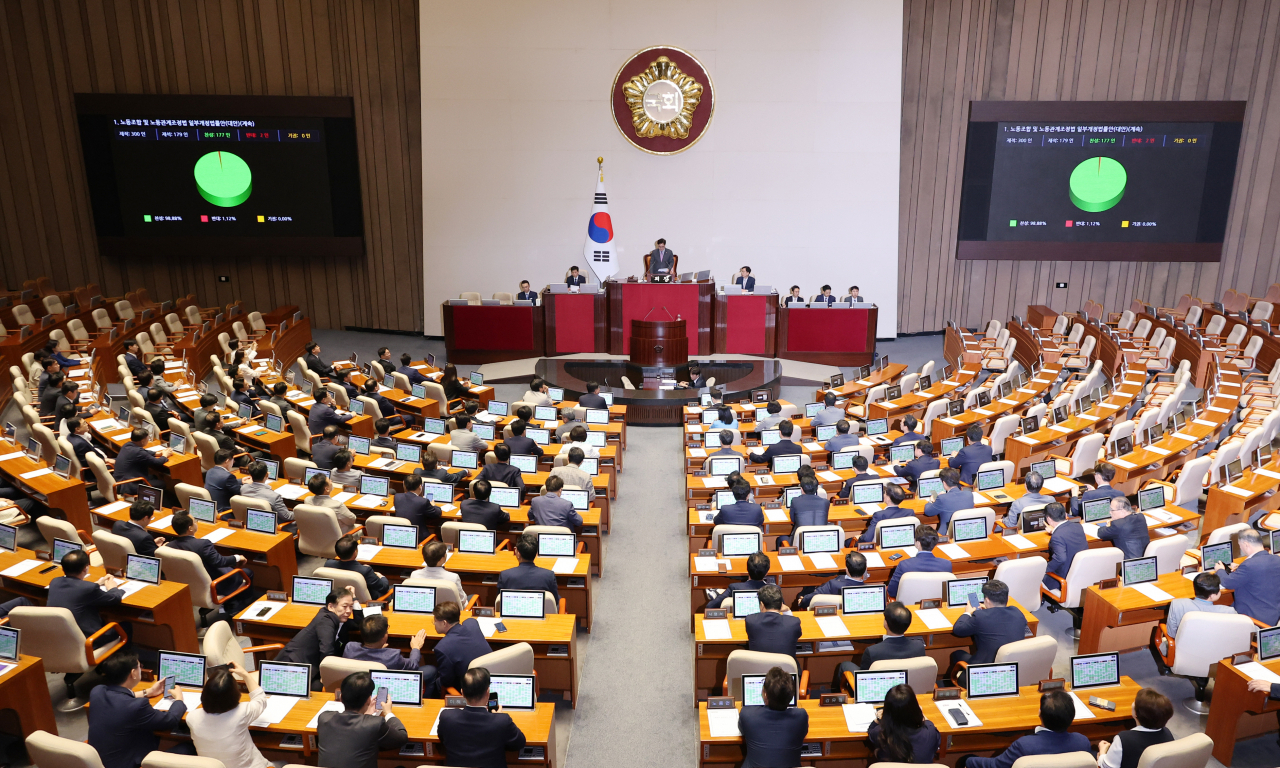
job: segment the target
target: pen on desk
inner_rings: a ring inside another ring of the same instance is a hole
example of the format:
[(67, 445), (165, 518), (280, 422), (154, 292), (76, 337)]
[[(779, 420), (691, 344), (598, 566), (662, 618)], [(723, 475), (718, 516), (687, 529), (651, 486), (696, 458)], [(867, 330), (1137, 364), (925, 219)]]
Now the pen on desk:
[(39, 571), (39, 574), (44, 574), (52, 571), (59, 567), (59, 564), (55, 563)]

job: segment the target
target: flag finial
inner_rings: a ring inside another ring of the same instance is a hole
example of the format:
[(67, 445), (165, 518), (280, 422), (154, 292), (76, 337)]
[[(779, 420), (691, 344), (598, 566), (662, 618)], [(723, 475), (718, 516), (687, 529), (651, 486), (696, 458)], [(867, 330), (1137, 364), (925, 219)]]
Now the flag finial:
[(603, 162), (603, 157), (598, 157), (597, 160), (599, 168), (600, 176), (600, 181), (603, 181), (603, 172), (602, 168)]

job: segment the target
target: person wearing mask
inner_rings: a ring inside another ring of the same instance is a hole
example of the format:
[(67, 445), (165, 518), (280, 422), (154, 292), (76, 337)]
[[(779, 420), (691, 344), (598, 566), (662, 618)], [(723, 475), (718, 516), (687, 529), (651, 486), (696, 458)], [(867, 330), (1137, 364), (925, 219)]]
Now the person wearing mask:
[(527, 422), (517, 418), (508, 425), (512, 436), (504, 438), (503, 443), (509, 448), (512, 455), (532, 455), (541, 459), (544, 453), (542, 448), (531, 438), (526, 436)]
[(304, 348), (304, 360), (309, 370), (314, 372), (322, 378), (329, 378), (333, 376), (334, 372), (332, 366), (324, 362), (320, 356), (321, 348), (318, 342), (312, 341), (306, 344)]
[(1276, 587), (1280, 582), (1280, 556), (1266, 551), (1261, 536), (1256, 530), (1249, 529), (1237, 534), (1237, 543), (1246, 560), (1228, 570), (1221, 562), (1216, 564), (1214, 572), (1219, 576), (1222, 587), (1234, 590), (1234, 607), (1238, 613), (1249, 616), (1270, 626), (1275, 626), (1280, 620), (1280, 591)]
[(1090, 741), (1085, 735), (1068, 731), (1075, 718), (1075, 705), (1071, 695), (1060, 689), (1041, 694), (1039, 716), (1041, 724), (1032, 734), (1020, 737), (999, 755), (985, 758), (966, 754), (957, 763), (957, 768), (1010, 768), (1019, 758), (1031, 755), (1054, 755), (1076, 752), (1092, 753)]
[(972, 485), (978, 469), (981, 465), (993, 460), (993, 454), (991, 448), (981, 442), (983, 435), (982, 427), (977, 424), (971, 424), (966, 430), (966, 437), (968, 444), (948, 460), (948, 466), (960, 470), (962, 483)]
[(479, 667), (465, 671), (460, 690), (466, 701), (466, 707), (443, 709), (439, 716), (438, 734), (449, 764), (472, 766), (476, 768), (507, 768), (507, 753), (517, 753), (525, 747), (526, 737), (509, 715), (505, 713), (500, 705), (494, 713), (488, 710), (490, 691), (490, 675), (487, 669)]
[[(146, 689), (134, 691), (142, 679), (142, 668), (137, 654), (130, 651), (117, 651), (98, 665), (95, 670), (103, 682), (90, 693), (88, 744), (96, 750), (104, 768), (138, 768), (149, 753), (159, 749), (160, 741), (157, 731), (168, 732), (182, 723), (186, 708), (181, 689), (175, 685), (171, 692), (173, 702), (167, 711), (160, 711), (150, 704), (149, 697), (159, 696), (163, 692), (164, 680), (158, 680)], [(189, 755), (195, 751), (190, 744), (182, 743), (170, 751)]]
[(599, 386), (598, 382), (590, 381), (585, 385), (586, 393), (579, 398), (578, 405), (585, 408), (604, 409), (608, 408), (608, 404), (604, 397), (598, 394)]
[(868, 471), (870, 465), (868, 459), (864, 456), (860, 454), (853, 459), (853, 468), (856, 474), (844, 483), (838, 494), (838, 498), (850, 498), (852, 491), (852, 487), (856, 484), (864, 482), (881, 480), (879, 475)]
[[(217, 551), (212, 541), (191, 535), (197, 528), (196, 521), (186, 513), (180, 513), (173, 516), (171, 525), (177, 536), (165, 545), (170, 548), (189, 552), (198, 556), (209, 578), (214, 581), (238, 569), (242, 571), (252, 582), (253, 572), (248, 566), (247, 558), (242, 555), (224, 555)], [(232, 615), (256, 600), (260, 592), (250, 589), (233, 598), (212, 614), (222, 613)], [(219, 595), (228, 595), (245, 583), (245, 578), (239, 573), (217, 584)]]
[(1110, 486), (1117, 472), (1115, 466), (1107, 462), (1101, 462), (1094, 468), (1094, 480), (1098, 487), (1082, 492), (1079, 497), (1073, 500), (1073, 512), (1076, 517), (1081, 516), (1084, 502), (1105, 498), (1113, 498), (1126, 495), (1122, 492)]
[(527, 532), (521, 534), (517, 540), (515, 546), (519, 561), (517, 566), (501, 571), (498, 576), (497, 591), (510, 590), (531, 590), (549, 592), (555, 601), (559, 601), (558, 590), (555, 573), (549, 569), (543, 568), (535, 564), (538, 553), (538, 536)]
[(594, 502), (596, 495), (593, 478), (581, 468), (585, 455), (580, 447), (574, 447), (569, 449), (566, 455), (566, 463), (559, 467), (553, 467), (549, 476), (560, 478), (563, 484), (577, 486), (587, 492), (589, 503)]
[(933, 553), (939, 539), (937, 531), (931, 526), (922, 525), (915, 528), (915, 544), (919, 551), (915, 556), (907, 558), (898, 564), (888, 584), (887, 593), (891, 598), (896, 598), (902, 577), (908, 573), (917, 572), (942, 573), (952, 572), (952, 564), (950, 560), (936, 557)]
[(824, 443), (824, 449), (832, 453), (839, 452), (848, 447), (852, 447), (860, 445), (860, 437), (855, 434), (850, 434), (851, 426), (850, 422), (846, 418), (841, 418), (836, 424), (836, 435), (831, 438)]
[(994, 662), (997, 651), (1001, 646), (1024, 639), (1028, 624), (1020, 608), (1008, 605), (1009, 591), (1007, 584), (993, 578), (982, 586), (983, 600), (979, 608), (969, 605), (962, 616), (957, 619), (952, 631), (956, 637), (974, 637), (974, 647), (972, 652), (961, 650), (953, 652), (950, 659), (952, 668), (962, 661), (968, 664), (985, 664)]
[[(260, 717), (266, 708), (268, 700), (255, 675), (249, 673), (235, 661), (210, 669), (200, 695), (200, 706), (186, 713), (186, 721), (196, 753), (201, 757), (218, 760), (227, 768), (270, 768), (271, 763), (266, 760), (256, 747), (248, 727)], [(246, 701), (241, 701), (240, 685), (243, 685), (250, 698)]]
[[(63, 575), (52, 579), (47, 589), (47, 607), (68, 609), (79, 628), (87, 639), (105, 627), (100, 611), (119, 606), (125, 594), (119, 587), (123, 582), (108, 574), (94, 581), (88, 581), (90, 561), (89, 555), (82, 550), (74, 550), (64, 555), (60, 563)], [(66, 673), (64, 677), (67, 699), (72, 700), (78, 699), (74, 686), (81, 673)], [(95, 639), (93, 647), (100, 647), (118, 639), (119, 635), (114, 630)], [(126, 637), (132, 637), (132, 626), (126, 622), (120, 622)]]
[(388, 699), (378, 708), (374, 695), (375, 685), (369, 672), (356, 672), (347, 676), (341, 684), (339, 695), (344, 712), (328, 711), (320, 713), (317, 720), (316, 737), (319, 752), (317, 764), (320, 768), (378, 768), (380, 752), (397, 750), (408, 741), (407, 731), (399, 719), (394, 715), (392, 702)]
[(519, 489), (523, 498), (525, 489), (522, 473), (520, 469), (510, 464), (511, 452), (509, 447), (504, 444), (500, 443), (494, 446), (493, 452), (496, 460), (493, 464), (486, 463), (480, 472), (479, 478), (487, 480), (491, 483), (498, 482), (510, 487), (514, 487)]
[(916, 432), (916, 428), (919, 424), (918, 420), (913, 416), (909, 415), (903, 419), (902, 424), (906, 431), (900, 436), (894, 439), (892, 445), (896, 446), (901, 444), (914, 442), (927, 441), (928, 438)]
[(938, 531), (943, 532), (949, 530), (949, 524), (952, 517), (958, 511), (971, 509), (975, 507), (973, 491), (960, 485), (960, 474), (958, 470), (948, 467), (941, 470), (939, 475), (945, 490), (943, 494), (936, 494), (924, 507), (924, 516), (935, 516), (939, 518)]
[[(455, 598), (459, 604), (465, 604), (467, 600), (459, 575), (446, 569), (444, 565), (447, 559), (448, 549), (444, 543), (438, 540), (434, 540), (422, 547), (424, 566), (410, 573), (410, 578), (421, 579), (436, 579), (453, 583), (454, 587)], [(446, 595), (439, 599), (449, 599)]]
[(781, 590), (777, 585), (768, 584), (760, 589), (758, 594), (761, 611), (746, 617), (745, 626), (748, 642), (748, 651), (783, 654), (795, 657), (796, 647), (802, 632), (800, 619), (792, 615), (783, 607), (783, 598)]
[(548, 393), (549, 388), (546, 382), (541, 378), (534, 378), (531, 382), (528, 390), (522, 396), (520, 400), (535, 406), (550, 406), (554, 404)]
[[(130, 440), (119, 449), (112, 476), (118, 481), (142, 478), (146, 484), (155, 487), (162, 487), (154, 479), (150, 471), (165, 467), (172, 452), (166, 445), (154, 454), (145, 448), (150, 433), (144, 428), (135, 428), (130, 434)], [(134, 496), (137, 492), (137, 483), (130, 482), (119, 486), (116, 492)]]
[(731, 597), (736, 590), (759, 590), (768, 584), (765, 580), (770, 568), (770, 559), (762, 552), (755, 552), (748, 556), (746, 565), (748, 577), (746, 581), (731, 583), (715, 597), (706, 604), (706, 609), (718, 609), (726, 599)]
[(841, 662), (837, 667), (832, 684), (832, 691), (847, 689), (845, 674), (869, 668), (878, 660), (897, 660), (923, 657), (927, 654), (923, 637), (905, 637), (914, 617), (910, 609), (900, 601), (888, 602), (883, 611), (883, 624), (885, 635), (881, 641), (867, 648), (863, 653), (859, 663), (849, 662)]
[(886, 694), (882, 708), (876, 709), (876, 718), (868, 730), (868, 740), (873, 745), (877, 761), (912, 764), (917, 763), (933, 763), (941, 746), (941, 738), (936, 726), (924, 717), (914, 690), (908, 684), (899, 684), (890, 689)]
[(1098, 524), (1097, 537), (1102, 540), (1109, 541), (1124, 553), (1124, 560), (1143, 557), (1150, 540), (1146, 517), (1135, 510), (1126, 496), (1114, 496), (1111, 501), (1111, 521)]
[(537, 302), (537, 293), (531, 290), (530, 282), (527, 280), (522, 280), (520, 284), (520, 289), (515, 298), (516, 301), (526, 301)]
[[(1061, 503), (1053, 502), (1045, 507), (1046, 516), (1045, 521), (1047, 529), (1050, 533), (1049, 550), (1051, 556), (1043, 582), (1046, 587), (1056, 592), (1061, 590), (1074, 557), (1080, 552), (1088, 548), (1087, 540), (1081, 523), (1076, 519), (1067, 519), (1065, 508)], [(1063, 582), (1054, 579), (1051, 574), (1061, 577)]]
[(876, 541), (876, 529), (880, 523), (894, 519), (914, 516), (914, 512), (909, 508), (900, 506), (906, 499), (906, 493), (901, 486), (895, 483), (886, 483), (884, 490), (887, 505), (882, 509), (874, 513), (862, 535), (857, 540), (861, 542), (867, 543)]
[(124, 537), (132, 543), (137, 554), (148, 556), (154, 556), (157, 548), (165, 543), (166, 539), (162, 536), (154, 536), (147, 530), (154, 520), (154, 506), (148, 501), (136, 501), (129, 507), (129, 520), (118, 520), (114, 522), (111, 533)]
[(774, 428), (787, 418), (781, 414), (781, 403), (775, 400), (767, 403), (766, 408), (766, 416), (758, 420), (753, 431), (757, 433), (761, 431)]
[(481, 627), (474, 618), (460, 619), (460, 608), (458, 603), (447, 600), (436, 603), (433, 613), (435, 633), (442, 636), (434, 647), (435, 666), (424, 667), (424, 687), (428, 697), (439, 697), (447, 688), (460, 688), (465, 673), (474, 659), (492, 652)]
[(334, 548), (337, 558), (327, 560), (324, 567), (352, 572), (363, 578), (370, 596), (375, 600), (380, 599), (390, 591), (390, 587), (388, 579), (368, 565), (357, 561), (356, 556), (358, 552), (359, 539), (355, 536), (349, 534), (341, 537), (335, 543)]
[(308, 490), (314, 495), (309, 499), (304, 500), (308, 505), (332, 509), (344, 535), (351, 532), (356, 526), (358, 522), (356, 515), (341, 502), (331, 496), (333, 485), (327, 476), (315, 473), (307, 483)]
[(802, 747), (809, 731), (809, 713), (805, 708), (790, 706), (797, 696), (796, 686), (791, 674), (778, 667), (773, 667), (766, 673), (761, 692), (763, 706), (743, 706), (739, 714), (738, 729), (743, 738), (745, 757), (741, 768), (769, 768), (775, 766), (800, 766)]
[(536, 525), (565, 527), (580, 533), (583, 525), (583, 519), (570, 501), (562, 497), (560, 492), (565, 484), (560, 476), (550, 475), (545, 484), (545, 493), (531, 497), (529, 517)]
[(363, 475), (362, 471), (354, 467), (354, 454), (345, 448), (334, 454), (333, 468), (330, 474), (330, 478), (334, 485), (346, 489), (355, 489), (359, 488), (360, 479)]
[(313, 393), (316, 402), (311, 406), (308, 418), (308, 428), (312, 434), (322, 434), (327, 427), (343, 428), (355, 415), (350, 413), (341, 411), (335, 408), (333, 393), (325, 387)]
[(759, 504), (749, 501), (751, 494), (751, 488), (745, 481), (733, 485), (731, 489), (735, 502), (724, 506), (719, 509), (713, 520), (713, 525), (749, 525), (759, 527), (763, 532), (764, 522), (763, 508)]
[(779, 441), (765, 449), (762, 453), (748, 453), (748, 459), (753, 463), (770, 465), (772, 460), (775, 456), (784, 455), (803, 454), (803, 448), (791, 440), (794, 433), (794, 424), (788, 419), (783, 419), (778, 425), (780, 436)]
[(1216, 572), (1198, 573), (1193, 581), (1194, 598), (1176, 598), (1170, 603), (1165, 623), (1168, 636), (1176, 639), (1177, 632), (1182, 620), (1189, 612), (1207, 612), (1229, 614), (1237, 614), (1234, 606), (1218, 604), (1221, 597), (1221, 582)]
[(815, 428), (819, 426), (834, 425), (847, 418), (844, 409), (837, 406), (837, 397), (835, 393), (830, 391), (825, 393), (823, 401), (824, 405), (824, 409), (811, 418), (810, 426)]
[(340, 656), (346, 640), (354, 607), (354, 593), (349, 589), (330, 592), (326, 599), (326, 605), (320, 608), (307, 626), (300, 630), (277, 656), (274, 661), (311, 664), (313, 690), (321, 690), (319, 669), (322, 659), (332, 656)]
[(1136, 694), (1132, 710), (1134, 718), (1138, 725), (1117, 735), (1113, 742), (1103, 740), (1098, 743), (1098, 768), (1136, 768), (1144, 751), (1149, 747), (1173, 741), (1174, 737), (1166, 726), (1173, 714), (1173, 705), (1167, 697), (1152, 688), (1143, 688)]
[(488, 481), (479, 478), (471, 487), (472, 498), (463, 500), (460, 505), (460, 518), (462, 522), (484, 525), (489, 530), (495, 531), (509, 523), (510, 519), (509, 513), (498, 505), (489, 501), (492, 487)]
[(919, 477), (926, 472), (939, 469), (941, 463), (933, 455), (933, 446), (928, 440), (921, 440), (914, 443), (915, 451), (915, 458), (907, 463), (894, 467), (895, 474), (908, 480), (912, 488), (916, 487)]
[(851, 551), (845, 555), (845, 573), (831, 579), (818, 587), (813, 591), (800, 597), (798, 605), (800, 610), (808, 610), (814, 596), (819, 595), (842, 595), (843, 588), (847, 587), (862, 586), (866, 578), (867, 561), (864, 555), (856, 551)]
[(1033, 471), (1026, 474), (1025, 485), (1026, 492), (1012, 503), (1003, 521), (1004, 526), (1012, 528), (1018, 527), (1022, 511), (1030, 507), (1044, 506), (1055, 502), (1053, 497), (1041, 493), (1043, 486), (1043, 477), (1038, 473)]
[(403, 519), (417, 528), (417, 537), (419, 544), (428, 537), (433, 530), (438, 530), (443, 521), (443, 511), (424, 495), (424, 484), (421, 476), (415, 474), (405, 478), (403, 482), (404, 491), (394, 495), (392, 516)]
[(241, 495), (243, 488), (242, 480), (232, 472), (235, 456), (233, 449), (220, 448), (215, 451), (213, 462), (214, 466), (206, 473), (204, 486), (217, 506), (219, 512), (230, 510), (231, 506), (230, 501), (233, 496)]
[(294, 518), (293, 512), (285, 503), (283, 498), (267, 483), (268, 469), (267, 465), (261, 461), (253, 461), (245, 469), (251, 482), (242, 484), (239, 494), (246, 497), (258, 499), (267, 503), (276, 516), (277, 526), (293, 522)]
[(342, 654), (343, 658), (381, 663), (389, 670), (407, 670), (416, 671), (422, 666), (421, 661), (422, 650), (426, 639), (426, 629), (419, 629), (410, 640), (410, 652), (407, 657), (397, 649), (388, 646), (389, 623), (386, 616), (382, 614), (372, 614), (364, 617), (361, 623), (361, 641), (347, 641)]
[(583, 451), (584, 457), (599, 459), (600, 456), (598, 448), (588, 442), (588, 431), (586, 427), (582, 425), (577, 425), (569, 432), (569, 440), (567, 444), (578, 448)]

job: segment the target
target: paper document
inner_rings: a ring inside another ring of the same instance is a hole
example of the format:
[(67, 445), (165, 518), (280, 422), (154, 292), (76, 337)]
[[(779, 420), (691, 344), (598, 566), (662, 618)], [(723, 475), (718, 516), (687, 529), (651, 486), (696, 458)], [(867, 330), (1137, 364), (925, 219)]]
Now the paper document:
[(982, 408), (976, 408), (972, 411), (975, 413), (982, 416), (990, 416), (994, 412), (986, 410)]
[(923, 621), (928, 629), (935, 630), (950, 629), (953, 625), (939, 609), (923, 609), (915, 612), (918, 617)]
[(1059, 424), (1055, 424), (1050, 426), (1051, 430), (1062, 433), (1069, 433), (1073, 431), (1073, 428), (1067, 427)]
[(882, 510), (883, 509), (883, 505), (875, 503), (870, 503), (866, 504), (861, 504), (857, 505), (860, 510), (865, 513), (871, 515)]
[(702, 425), (698, 424), (693, 425), (687, 425), (686, 430), (691, 433), (702, 433), (703, 429)]
[(377, 545), (359, 544), (356, 559), (360, 561), (365, 561), (373, 559), (382, 550), (381, 546)]
[(952, 542), (947, 544), (939, 545), (939, 549), (951, 559), (964, 559), (969, 557), (969, 553), (960, 546)]
[(254, 727), (267, 727), (281, 722), (301, 699), (296, 697), (277, 695), (267, 697), (267, 705), (257, 720), (250, 724)]
[[(908, 557), (915, 557), (919, 552), (918, 548), (914, 546), (906, 546), (908, 547), (893, 548), (901, 551)], [(898, 563), (903, 562), (900, 560), (894, 562)]]
[(1133, 463), (1123, 459), (1113, 458), (1111, 461), (1112, 464), (1123, 468), (1130, 469), (1134, 468), (1136, 465)]
[(481, 617), (472, 617), (479, 623), (486, 638), (492, 637), (496, 632), (496, 624), (500, 622), (501, 618)]
[(357, 505), (371, 507), (377, 507), (387, 501), (386, 497), (381, 496), (374, 494), (366, 494), (359, 497), (355, 502)]
[(1043, 481), (1043, 488), (1048, 490), (1052, 494), (1067, 492), (1071, 490), (1074, 486), (1071, 482), (1059, 477), (1053, 477)]
[(698, 572), (716, 572), (718, 560), (714, 557), (694, 557), (695, 570)]
[(803, 562), (799, 556), (793, 555), (778, 556), (778, 561), (784, 571), (805, 571)]
[(843, 704), (842, 706), (847, 728), (850, 733), (864, 733), (868, 731), (870, 725), (875, 719), (875, 706), (871, 704), (855, 704)]
[(1098, 539), (1099, 526), (1097, 524), (1089, 523), (1081, 523), (1082, 526), (1088, 538)]
[(1068, 692), (1073, 701), (1075, 708), (1075, 714), (1074, 719), (1076, 720), (1096, 718), (1096, 716), (1080, 698), (1073, 692)]
[(1013, 406), (1017, 405), (1018, 401), (1014, 399), (1006, 398), (1001, 398), (998, 402), (1008, 405)]
[(834, 570), (839, 568), (831, 554), (826, 553), (810, 554), (809, 558), (816, 570)]
[(700, 458), (705, 458), (707, 454), (706, 450), (702, 448), (692, 448), (688, 450), (691, 457)]
[(975, 491), (972, 493), (975, 505), (990, 505), (994, 503), (993, 499), (992, 499), (980, 492)]
[(692, 415), (700, 415), (703, 409), (699, 406), (687, 406), (686, 409), (687, 412)]
[(380, 458), (370, 462), (369, 465), (372, 468), (384, 468), (395, 461), (394, 459), (384, 458)]
[(1026, 436), (1018, 436), (1014, 438), (1014, 439), (1022, 443), (1030, 445), (1035, 445), (1039, 442), (1034, 438)]
[(124, 592), (125, 597), (130, 596), (146, 587), (151, 585), (145, 582), (129, 580), (124, 582), (123, 584), (118, 584), (116, 588)]
[(702, 624), (706, 640), (729, 640), (733, 637), (728, 619), (703, 619)]
[(1019, 550), (1035, 548), (1035, 544), (1020, 534), (1012, 534), (1003, 536), (1004, 541), (1014, 546)]
[(1194, 419), (1193, 422), (1195, 424), (1212, 427), (1217, 427), (1218, 425), (1214, 422), (1209, 421), (1200, 419)]
[(1193, 441), (1200, 439), (1192, 435), (1182, 432), (1175, 432), (1173, 436), (1178, 439)]
[(110, 514), (131, 508), (131, 503), (127, 501), (117, 501), (112, 503), (96, 508), (95, 512), (103, 514)]
[(1178, 515), (1163, 509), (1150, 509), (1145, 514), (1155, 517), (1157, 520), (1168, 523), (1173, 523), (1180, 522), (1182, 518)]
[(292, 484), (287, 484), (280, 487), (275, 491), (283, 498), (293, 500), (297, 500), (310, 493), (309, 489), (305, 486)]
[(776, 484), (771, 475), (756, 475), (754, 477), (755, 481), (758, 486), (771, 486)]
[[(951, 701), (939, 702), (935, 705), (943, 714), (946, 719), (949, 726), (953, 728), (961, 728), (980, 727), (984, 724), (977, 717), (965, 699)], [(964, 715), (967, 721), (964, 726), (958, 725), (952, 713), (958, 708)]]
[(33, 479), (48, 474), (52, 474), (52, 469), (48, 467), (20, 474), (21, 479)]
[(704, 487), (709, 488), (727, 488), (728, 486), (727, 480), (723, 477), (703, 477), (702, 480)]
[(882, 568), (886, 567), (885, 563), (880, 554), (876, 552), (867, 551), (862, 553), (866, 559), (868, 568)]
[(738, 724), (739, 709), (735, 708), (707, 710), (709, 733), (712, 738), (735, 738), (740, 735)]
[(440, 719), (440, 715), (446, 708), (442, 708), (438, 713), (434, 721), (429, 735), (432, 737), (438, 737), (438, 730)]
[(767, 522), (786, 522), (789, 518), (787, 511), (782, 509), (764, 509), (763, 512)]
[(814, 618), (825, 637), (848, 637), (851, 633), (840, 616), (823, 616)]
[(1028, 388), (1020, 388), (1016, 391), (1023, 394), (1034, 395), (1037, 393), (1036, 390)]
[(268, 621), (289, 603), (275, 601), (259, 600), (248, 607), (243, 614), (243, 618), (255, 621)]
[(578, 557), (557, 557), (553, 565), (552, 572), (558, 574), (568, 574), (576, 571), (579, 561)]
[(174, 516), (172, 514), (153, 521), (152, 525), (153, 527), (162, 529), (170, 526)]
[(331, 497), (336, 501), (344, 504), (348, 501), (356, 497), (356, 494), (352, 492), (342, 492)]
[(1273, 479), (1280, 480), (1280, 474), (1270, 469), (1261, 468), (1255, 470), (1255, 474), (1261, 475)]
[(1222, 486), (1223, 490), (1225, 491), (1241, 497), (1251, 497), (1254, 493), (1252, 490), (1233, 486)]
[(335, 701), (327, 701), (322, 706), (308, 723), (306, 729), (315, 729), (318, 724), (318, 720), (321, 714), (325, 712), (345, 712), (345, 707), (341, 702)]
[(838, 482), (842, 480), (840, 476), (834, 472), (828, 471), (816, 472), (816, 476), (823, 480), (829, 482)]
[(256, 424), (249, 424), (245, 426), (237, 428), (235, 431), (242, 434), (248, 434), (262, 430), (265, 428)]
[(1247, 663), (1235, 665), (1236, 669), (1251, 679), (1262, 679), (1274, 684), (1280, 683), (1280, 676), (1258, 662), (1249, 662)]
[(1132, 588), (1140, 592), (1152, 600), (1159, 602), (1169, 602), (1173, 600), (1173, 596), (1157, 586), (1153, 583), (1143, 583), (1141, 584), (1133, 585)]
[(1146, 450), (1161, 456), (1166, 456), (1173, 452), (1168, 449), (1162, 447), (1151, 445), (1146, 446)]
[(11, 577), (15, 577), (34, 569), (42, 564), (46, 561), (36, 560), (32, 559), (19, 562), (0, 572), (0, 576)]
[(958, 420), (950, 417), (946, 417), (941, 419), (942, 422), (952, 426), (956, 426), (962, 423)]
[(1098, 420), (1100, 417), (1096, 415), (1087, 413), (1079, 413), (1078, 417), (1087, 421), (1093, 422)]
[(199, 538), (215, 543), (231, 535), (235, 532), (235, 529), (227, 527), (223, 527), (221, 528), (217, 528), (202, 536)]

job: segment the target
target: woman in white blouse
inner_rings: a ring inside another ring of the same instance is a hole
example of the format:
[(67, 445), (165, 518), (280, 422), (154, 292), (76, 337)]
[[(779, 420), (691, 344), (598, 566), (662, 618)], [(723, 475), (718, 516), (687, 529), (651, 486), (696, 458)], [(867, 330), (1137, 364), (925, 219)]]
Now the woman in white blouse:
[[(257, 749), (250, 734), (249, 725), (261, 716), (267, 705), (267, 697), (254, 678), (237, 664), (232, 663), (226, 668), (214, 668), (210, 673), (201, 695), (201, 707), (188, 712), (186, 721), (199, 756), (217, 759), (228, 768), (269, 768), (270, 764)], [(249, 701), (242, 701), (238, 682), (244, 683), (250, 696)]]

